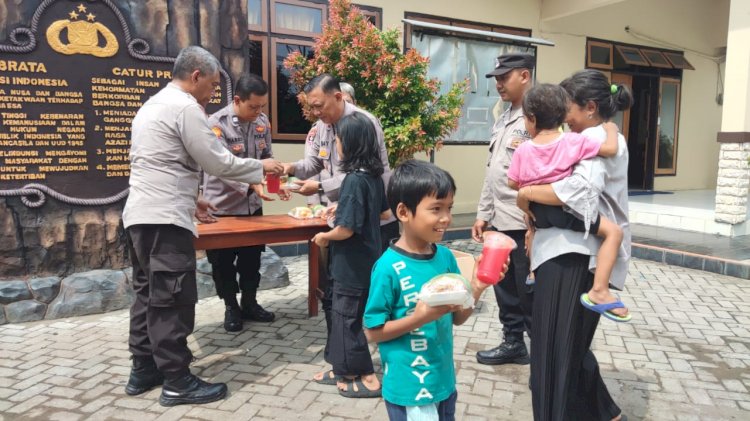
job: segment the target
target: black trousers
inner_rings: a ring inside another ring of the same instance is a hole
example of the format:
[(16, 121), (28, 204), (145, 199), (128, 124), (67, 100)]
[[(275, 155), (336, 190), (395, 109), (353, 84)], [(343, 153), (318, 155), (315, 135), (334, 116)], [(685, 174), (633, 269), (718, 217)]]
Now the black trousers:
[[(245, 247), (222, 249), (207, 250), (206, 254), (209, 262), (212, 266), (212, 276), (218, 296), (223, 299), (241, 292), (248, 293), (254, 298), (260, 282), (261, 255), (266, 246), (262, 245)], [(258, 209), (252, 216), (262, 215), (262, 209)], [(236, 278), (239, 273), (239, 284)]]
[(524, 331), (530, 332), (532, 316), (533, 286), (526, 285), (526, 281), (530, 268), (530, 263), (526, 253), (524, 242), (525, 230), (501, 231), (515, 240), (519, 247), (511, 252), (511, 261), (504, 279), (492, 287), (499, 307), (499, 319), (503, 326), (504, 336), (509, 339), (518, 339), (522, 340)]
[(129, 351), (136, 357), (153, 357), (159, 370), (168, 378), (177, 378), (189, 373), (189, 365), (192, 360), (192, 354), (187, 345), (187, 336), (193, 333), (197, 295), (195, 250), (193, 244), (193, 235), (189, 230), (172, 225), (136, 225), (127, 228), (128, 247), (133, 270), (133, 286), (136, 296), (130, 311)]
[(332, 293), (331, 325), (324, 354), (324, 359), (331, 364), (335, 375), (365, 375), (374, 373), (374, 368), (366, 337), (363, 330), (363, 316), (369, 292), (367, 288), (357, 288), (344, 285), (339, 282), (334, 282)]
[(593, 283), (593, 275), (588, 269), (589, 256), (571, 253), (552, 259), (541, 264), (535, 272), (537, 279), (533, 309), (535, 320), (531, 332), (531, 380), (533, 413), (535, 421), (607, 421), (619, 415), (621, 411), (610, 395), (600, 375), (598, 363), (590, 348), (598, 323), (600, 315), (583, 307), (579, 301), (579, 296), (590, 289)]
[[(321, 248), (320, 257), (320, 283), (319, 287), (323, 294), (320, 298), (321, 306), (325, 316), (328, 335), (330, 335), (331, 327), (332, 290), (333, 280), (330, 276), (328, 269), (330, 262), (328, 252), (328, 248)], [(381, 254), (385, 252), (393, 239), (397, 239), (400, 235), (398, 220), (393, 222), (380, 226), (381, 241), (382, 245)]]
[[(578, 218), (569, 212), (565, 212), (561, 206), (555, 206), (540, 204), (532, 202), (529, 209), (534, 213), (535, 219), (534, 224), (536, 228), (549, 228), (553, 227), (571, 230), (578, 232), (586, 232), (584, 221)], [(596, 220), (591, 222), (589, 232), (596, 234), (599, 230), (601, 216), (598, 214)]]

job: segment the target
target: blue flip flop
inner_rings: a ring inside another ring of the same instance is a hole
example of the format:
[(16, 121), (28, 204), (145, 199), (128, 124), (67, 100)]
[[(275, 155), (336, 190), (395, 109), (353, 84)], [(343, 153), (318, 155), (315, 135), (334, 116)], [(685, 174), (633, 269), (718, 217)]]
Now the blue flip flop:
[(617, 301), (610, 303), (597, 304), (590, 300), (587, 293), (585, 293), (580, 296), (580, 301), (583, 306), (590, 310), (598, 313), (607, 318), (616, 322), (628, 322), (633, 318), (629, 312), (626, 316), (619, 316), (611, 312), (610, 310), (621, 308), (626, 308), (623, 302), (618, 299)]

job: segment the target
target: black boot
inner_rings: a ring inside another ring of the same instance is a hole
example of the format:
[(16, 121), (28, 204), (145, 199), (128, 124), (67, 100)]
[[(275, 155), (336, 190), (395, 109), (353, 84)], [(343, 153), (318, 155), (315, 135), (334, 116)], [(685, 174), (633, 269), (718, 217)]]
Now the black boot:
[(479, 363), (487, 365), (498, 365), (511, 363), (523, 365), (530, 364), (529, 355), (522, 337), (512, 336), (506, 336), (503, 342), (497, 347), (484, 351), (477, 351), (476, 358)]
[(216, 401), (225, 398), (227, 391), (227, 385), (224, 383), (207, 383), (191, 373), (176, 379), (169, 379), (165, 380), (159, 402), (163, 406), (173, 406), (183, 404), (203, 404)]
[(227, 305), (225, 312), (224, 325), (223, 323), (224, 329), (228, 332), (237, 332), (242, 330), (243, 326), (242, 322), (241, 311), (239, 307), (235, 308), (231, 306)]
[(275, 316), (274, 313), (266, 311), (257, 303), (255, 291), (246, 291), (248, 292), (243, 292), (241, 300), (242, 312), (242, 319), (261, 322), (271, 322), (275, 320)]
[(152, 357), (144, 357), (132, 356), (133, 362), (129, 379), (125, 389), (126, 394), (132, 396), (138, 395), (146, 392), (157, 386), (163, 385), (164, 379), (162, 374), (157, 368), (155, 363)]

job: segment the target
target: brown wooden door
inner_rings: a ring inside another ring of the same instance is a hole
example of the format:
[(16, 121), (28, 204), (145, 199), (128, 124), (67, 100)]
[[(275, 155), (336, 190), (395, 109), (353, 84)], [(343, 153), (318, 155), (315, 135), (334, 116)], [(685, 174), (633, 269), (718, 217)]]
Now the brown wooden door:
[[(611, 120), (616, 123), (620, 129), (620, 131), (627, 139), (628, 137), (630, 121), (630, 109), (618, 113)], [(632, 76), (627, 74), (615, 73), (613, 72), (611, 75), (611, 84), (621, 84), (626, 86), (630, 89), (631, 93), (633, 89), (632, 82)]]

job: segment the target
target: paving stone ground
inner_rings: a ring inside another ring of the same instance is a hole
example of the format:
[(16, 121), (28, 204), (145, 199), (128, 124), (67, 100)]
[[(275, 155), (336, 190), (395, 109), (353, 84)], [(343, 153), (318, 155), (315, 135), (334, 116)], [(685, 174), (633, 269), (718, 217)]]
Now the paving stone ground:
[[(198, 303), (195, 334), (189, 340), (196, 358), (192, 371), (208, 379), (229, 383), (230, 397), (213, 404), (164, 408), (157, 403), (159, 388), (134, 398), (123, 394), (130, 364), (127, 348), (128, 311), (60, 320), (0, 326), (0, 420), (223, 420), (387, 420), (384, 405), (381, 399), (351, 400), (339, 396), (333, 386), (320, 386), (309, 379), (324, 366), (322, 352), (326, 336), (323, 317), (306, 318), (306, 256), (285, 258), (293, 284), (286, 288), (259, 292), (260, 301), (278, 314), (273, 324), (247, 324), (243, 332), (228, 335), (222, 328), (223, 304), (214, 296)], [(610, 392), (631, 420), (750, 420), (750, 308), (750, 281), (640, 260), (633, 260), (626, 289), (621, 295), (635, 316), (630, 324), (601, 321), (593, 347)], [(501, 328), (493, 295), (487, 291), (474, 317), (455, 331), (455, 356), (459, 394), (457, 420), (531, 420), (530, 392), (527, 387), (528, 366), (486, 366), (476, 363), (475, 352), (499, 344)], [(477, 247), (466, 241), (454, 241), (453, 247), (477, 253)]]

